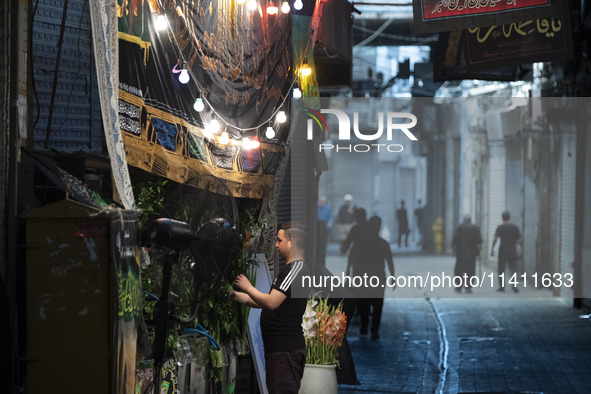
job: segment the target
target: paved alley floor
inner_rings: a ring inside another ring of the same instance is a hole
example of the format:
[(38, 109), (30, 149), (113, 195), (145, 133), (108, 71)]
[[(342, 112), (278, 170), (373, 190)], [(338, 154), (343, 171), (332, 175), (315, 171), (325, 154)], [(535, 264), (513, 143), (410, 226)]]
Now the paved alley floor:
[[(511, 291), (500, 293), (487, 286), (473, 290), (473, 294), (455, 293), (450, 287), (436, 296), (425, 289), (416, 289), (416, 296), (411, 297), (402, 292), (396, 297), (398, 289), (390, 292), (385, 300), (379, 340), (360, 335), (359, 316), (352, 318), (347, 336), (360, 385), (339, 385), (339, 392), (347, 393), (591, 393), (591, 320), (580, 318), (582, 311), (572, 307), (572, 300), (553, 297), (551, 291), (521, 287), (517, 298)], [(454, 258), (449, 256), (430, 256), (417, 253), (396, 254), (395, 258), (396, 276), (409, 272), (425, 274), (438, 271), (453, 272)], [(327, 267), (334, 274), (340, 274), (346, 264), (346, 257), (330, 254), (327, 258)]]

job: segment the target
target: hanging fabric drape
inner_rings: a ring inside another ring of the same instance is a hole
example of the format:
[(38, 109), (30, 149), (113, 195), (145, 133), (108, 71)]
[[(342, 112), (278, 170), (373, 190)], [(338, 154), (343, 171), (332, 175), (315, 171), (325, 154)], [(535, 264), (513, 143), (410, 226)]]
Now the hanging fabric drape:
[(127, 210), (136, 207), (126, 161), (125, 152), (123, 148), (123, 141), (120, 131), (118, 108), (119, 54), (117, 36), (118, 32), (117, 25), (117, 9), (114, 2), (106, 0), (90, 0), (90, 11), (92, 27), (92, 34), (101, 108), (105, 138), (109, 154), (114, 182), (122, 204)]

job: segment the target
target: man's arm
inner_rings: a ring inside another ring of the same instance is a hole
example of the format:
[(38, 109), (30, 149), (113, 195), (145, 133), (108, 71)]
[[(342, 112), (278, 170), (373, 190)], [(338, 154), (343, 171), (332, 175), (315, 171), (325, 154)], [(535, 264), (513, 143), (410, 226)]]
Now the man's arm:
[(230, 297), (232, 300), (253, 308), (260, 308), (262, 307), (255, 302), (253, 301), (249, 295), (243, 292), (232, 291)]
[(286, 295), (276, 289), (272, 289), (269, 293), (264, 293), (255, 288), (250, 282), (246, 276), (241, 274), (236, 278), (235, 285), (239, 288), (257, 305), (257, 307), (270, 310), (276, 309), (287, 297)]
[(350, 274), (352, 268), (352, 264), (350, 256), (347, 260), (348, 260), (346, 269), (345, 274), (348, 275)]
[(392, 255), (388, 256), (386, 257), (388, 268), (391, 274), (391, 276), (395, 276), (395, 272), (394, 267)]
[(393, 261), (393, 256), (388, 242), (382, 239), (383, 243), (382, 242), (384, 249), (384, 256), (386, 260), (388, 268), (391, 274), (391, 276), (395, 276), (395, 273)]
[(357, 230), (357, 225), (356, 225), (351, 228), (346, 238), (342, 243), (340, 247), (340, 253), (343, 255), (348, 251), (354, 239), (355, 233)]

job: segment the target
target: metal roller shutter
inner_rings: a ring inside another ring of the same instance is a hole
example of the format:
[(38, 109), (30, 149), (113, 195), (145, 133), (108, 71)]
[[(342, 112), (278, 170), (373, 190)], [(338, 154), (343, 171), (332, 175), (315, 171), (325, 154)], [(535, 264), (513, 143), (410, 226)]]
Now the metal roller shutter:
[(523, 162), (521, 152), (521, 144), (512, 144), (506, 146), (506, 184), (505, 209), (511, 213), (511, 221), (519, 227), (521, 232), (523, 225)]
[[(511, 222), (517, 226), (523, 235), (523, 175), (522, 144), (511, 142), (506, 145), (506, 175), (505, 206), (504, 210), (510, 211), (511, 216)], [(518, 270), (523, 272), (523, 258), (519, 262)], [(499, 215), (497, 220), (502, 220)]]
[(44, 149), (52, 92), (54, 88), (54, 76), (59, 50), (60, 54), (55, 91), (55, 98), (51, 120), (51, 132), (48, 148), (60, 151), (74, 151), (83, 150), (102, 151), (102, 124), (96, 74), (94, 68), (92, 36), (88, 0), (70, 0), (67, 4), (63, 41), (60, 49), (55, 46), (59, 39), (65, 2), (56, 0), (39, 0), (32, 22), (32, 53), (33, 71), (32, 75), (36, 93), (33, 114), (35, 118), (34, 135), (34, 147)]
[[(505, 149), (503, 145), (491, 145), (489, 149), (489, 208), (488, 251), (490, 251), (496, 228), (502, 223), (501, 215), (505, 208), (505, 158)], [(489, 256), (489, 264), (496, 268), (497, 254), (493, 257)]]
[[(575, 204), (576, 182), (576, 135), (571, 134), (569, 135), (564, 135), (562, 142), (561, 173), (561, 189), (560, 236), (560, 271), (563, 275), (566, 273), (573, 273), (574, 252), (575, 240)], [(565, 288), (559, 290), (565, 295)], [(568, 296), (572, 296), (572, 291), (570, 291)]]

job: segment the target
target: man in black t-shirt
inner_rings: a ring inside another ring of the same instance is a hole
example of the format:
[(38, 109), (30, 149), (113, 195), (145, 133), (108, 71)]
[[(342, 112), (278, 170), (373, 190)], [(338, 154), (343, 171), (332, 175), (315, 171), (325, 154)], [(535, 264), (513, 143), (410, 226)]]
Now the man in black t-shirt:
[[(502, 213), (503, 224), (497, 227), (493, 241), (491, 251), (491, 256), (494, 256), (494, 248), (498, 238), (501, 240), (498, 254), (498, 272), (499, 276), (505, 272), (506, 265), (508, 264), (511, 272), (515, 275), (517, 268), (517, 257), (518, 259), (516, 248), (517, 242), (520, 241), (521, 237), (520, 231), (516, 225), (510, 223), (510, 213), (506, 211)], [(499, 287), (498, 291), (504, 292), (504, 283), (508, 283), (507, 279), (502, 284), (499, 278)], [(515, 283), (512, 290), (515, 292), (519, 292)]]
[(301, 224), (290, 223), (280, 226), (276, 247), (280, 256), (285, 259), (286, 263), (280, 267), (278, 275), (271, 286), (269, 293), (262, 293), (252, 285), (246, 276), (240, 274), (236, 279), (235, 284), (241, 291), (234, 291), (231, 299), (251, 307), (262, 308), (260, 321), (265, 355), (267, 389), (269, 393), (294, 394), (298, 393), (304, 369), (306, 356), (305, 342), (301, 325), (307, 298), (291, 298), (291, 286), (305, 270), (303, 259), (307, 236), (305, 226)]

